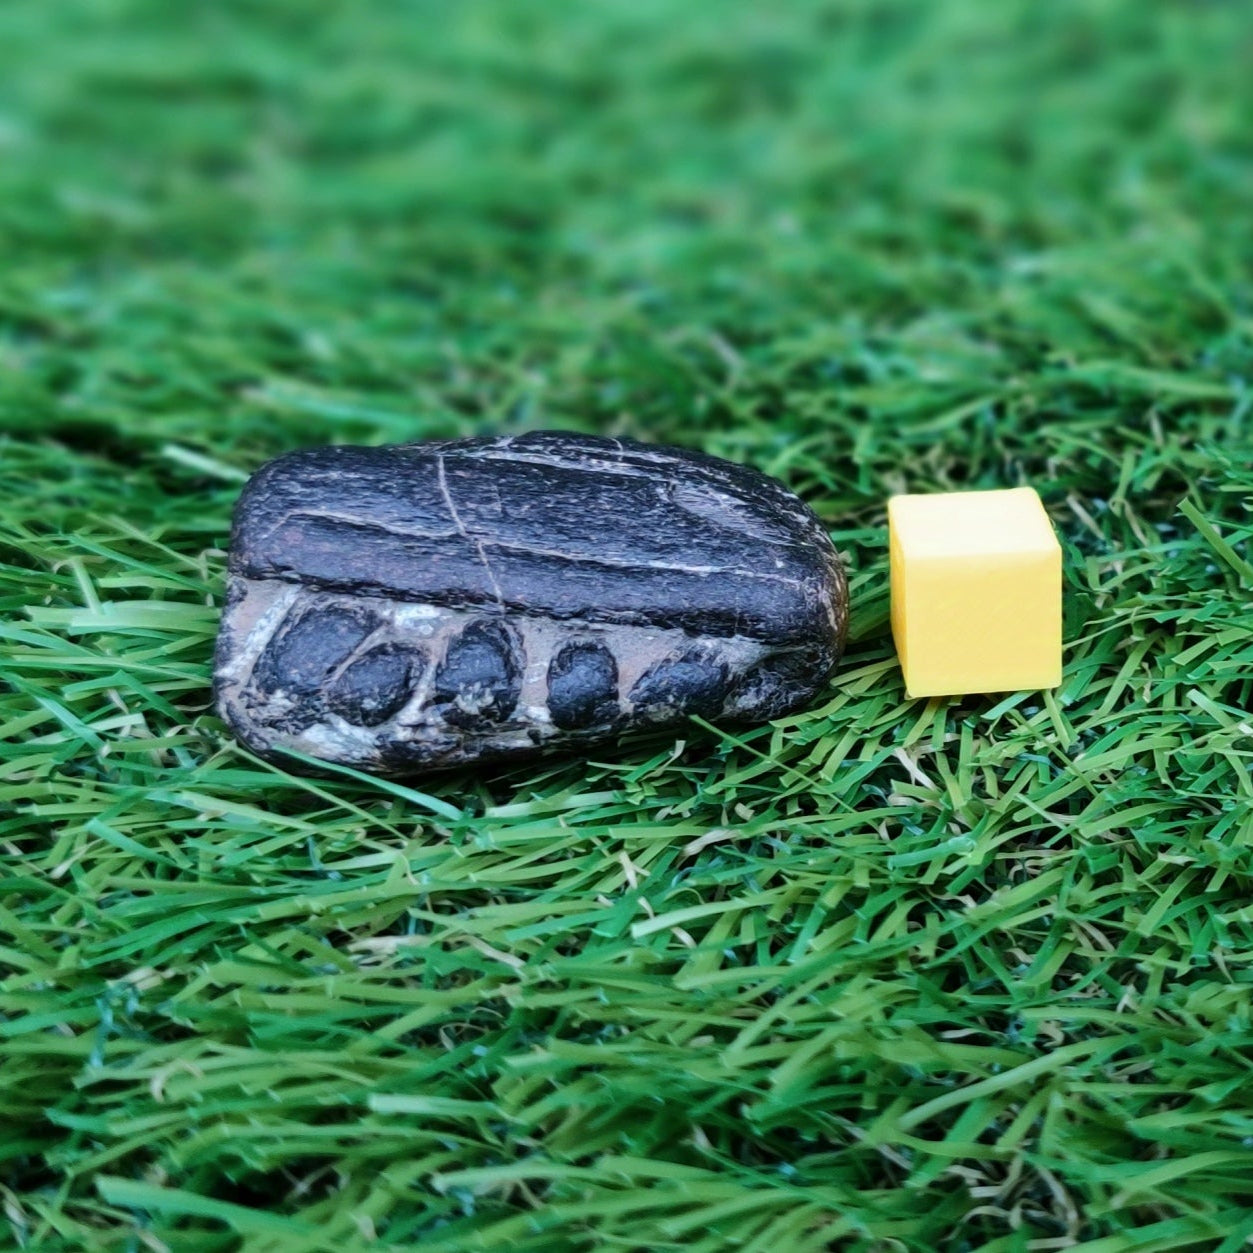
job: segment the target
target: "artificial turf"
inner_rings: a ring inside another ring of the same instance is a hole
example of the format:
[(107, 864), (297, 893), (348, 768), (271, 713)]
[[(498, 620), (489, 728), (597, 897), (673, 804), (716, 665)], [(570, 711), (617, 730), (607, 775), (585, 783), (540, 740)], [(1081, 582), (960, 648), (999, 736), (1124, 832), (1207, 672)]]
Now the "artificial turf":
[[(167, 3), (163, 0), (12, 0), (0, 7), (0, 665), (0, 1247), (131, 1251), (584, 1250), (1237, 1250), (1253, 1240), (1253, 725), (1253, 561), (1248, 504), (1253, 488), (1253, 15), (1247, 2), (629, 3)], [(237, 749), (210, 708), (209, 668), (232, 502), (245, 475), (278, 450), (325, 441), (378, 441), (568, 427), (698, 446), (778, 474), (818, 509), (850, 564), (855, 622), (845, 665), (812, 709), (771, 726), (644, 738), (576, 760), (394, 783), (292, 776)], [(888, 632), (884, 499), (891, 491), (1036, 484), (1066, 548), (1067, 675), (1058, 692), (923, 702), (905, 699)]]

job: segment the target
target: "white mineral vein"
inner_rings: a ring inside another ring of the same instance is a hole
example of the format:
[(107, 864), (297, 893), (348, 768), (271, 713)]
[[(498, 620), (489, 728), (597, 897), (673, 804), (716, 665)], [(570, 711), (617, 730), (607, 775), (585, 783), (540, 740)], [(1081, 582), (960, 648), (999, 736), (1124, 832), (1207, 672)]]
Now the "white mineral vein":
[(448, 539), (465, 532), (457, 530), (432, 531), (409, 527), (391, 522), (384, 523), (377, 520), (328, 509), (296, 508), (287, 512), (270, 529), (266, 536), (267, 541), (278, 530), (292, 520), (298, 518), (321, 519), (338, 522), (351, 526), (386, 530), (390, 533), (417, 539)]

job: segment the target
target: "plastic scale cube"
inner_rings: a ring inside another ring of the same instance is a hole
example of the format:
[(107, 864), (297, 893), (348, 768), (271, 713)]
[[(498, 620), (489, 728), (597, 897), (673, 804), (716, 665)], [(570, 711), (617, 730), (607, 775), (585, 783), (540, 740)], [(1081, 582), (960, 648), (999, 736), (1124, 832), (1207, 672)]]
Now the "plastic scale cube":
[(1031, 488), (896, 496), (889, 501), (892, 628), (909, 696), (922, 697), (992, 693), (1056, 687), (1062, 676), (1061, 548), (1038, 494)]

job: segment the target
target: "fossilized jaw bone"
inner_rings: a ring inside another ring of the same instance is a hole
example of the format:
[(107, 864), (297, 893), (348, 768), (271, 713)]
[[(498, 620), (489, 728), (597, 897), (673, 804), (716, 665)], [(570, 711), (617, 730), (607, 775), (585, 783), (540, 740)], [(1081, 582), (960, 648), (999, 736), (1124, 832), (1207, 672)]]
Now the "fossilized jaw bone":
[(802, 502), (764, 475), (701, 455), (552, 432), (508, 440), (471, 440), (381, 449), (324, 448), (279, 458), (254, 476), (238, 506), (216, 673), (219, 708), (241, 739), (264, 754), (289, 748), (323, 759), (394, 773), (588, 742), (637, 725), (663, 725), (691, 715), (751, 719), (776, 716), (809, 700), (838, 659), (846, 616), (846, 586), (828, 536)]

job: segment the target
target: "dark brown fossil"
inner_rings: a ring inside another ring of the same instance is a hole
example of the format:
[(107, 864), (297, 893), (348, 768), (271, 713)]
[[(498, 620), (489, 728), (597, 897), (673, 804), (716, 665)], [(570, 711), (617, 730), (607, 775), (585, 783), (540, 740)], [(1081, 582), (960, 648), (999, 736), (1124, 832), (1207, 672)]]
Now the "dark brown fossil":
[(633, 727), (678, 724), (689, 714), (737, 720), (769, 719), (803, 706), (820, 689), (838, 660), (846, 628), (847, 588), (837, 555), (813, 512), (780, 484), (755, 470), (694, 452), (567, 433), (546, 433), (378, 448), (330, 447), (291, 453), (264, 466), (247, 485), (237, 506), (215, 676), (219, 709), (241, 741), (271, 757), (286, 750), (383, 773), (406, 773), (552, 748), (585, 745)]

